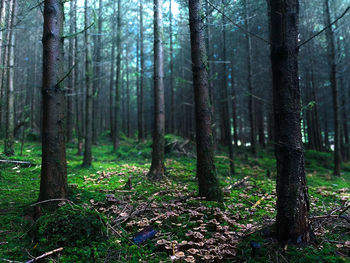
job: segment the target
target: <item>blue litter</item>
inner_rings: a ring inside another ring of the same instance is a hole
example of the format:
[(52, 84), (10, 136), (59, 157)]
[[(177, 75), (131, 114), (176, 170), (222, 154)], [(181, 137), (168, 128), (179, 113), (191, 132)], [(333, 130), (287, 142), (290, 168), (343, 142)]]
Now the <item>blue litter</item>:
[(153, 228), (152, 226), (148, 226), (140, 232), (136, 234), (133, 238), (133, 242), (137, 244), (140, 244), (152, 238), (156, 235), (158, 231), (154, 229)]

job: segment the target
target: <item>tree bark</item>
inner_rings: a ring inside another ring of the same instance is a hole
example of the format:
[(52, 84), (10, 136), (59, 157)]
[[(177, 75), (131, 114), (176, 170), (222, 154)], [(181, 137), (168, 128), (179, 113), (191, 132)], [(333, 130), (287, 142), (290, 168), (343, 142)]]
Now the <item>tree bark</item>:
[(116, 77), (115, 98), (115, 125), (114, 132), (115, 130), (115, 135), (113, 139), (113, 148), (115, 152), (118, 148), (119, 146), (120, 134), (120, 127), (121, 123), (120, 116), (120, 95), (121, 77), (120, 79), (121, 71), (121, 52), (122, 54), (121, 45), (121, 33), (122, 35), (121, 28), (121, 0), (117, 0), (117, 9), (118, 7), (117, 16), (117, 40), (116, 38), (117, 46), (117, 59), (116, 64), (117, 62)]
[(115, 71), (115, 44), (116, 40), (115, 33), (116, 32), (114, 19), (116, 15), (116, 9), (115, 5), (116, 3), (117, 2), (113, 1), (113, 18), (111, 22), (112, 26), (112, 38), (111, 55), (110, 76), (110, 84), (109, 82), (110, 88), (109, 86), (110, 94), (110, 121), (111, 137), (113, 141), (115, 137), (115, 108), (114, 104), (115, 104), (114, 90), (115, 82), (114, 78), (115, 74), (114, 69)]
[(65, 97), (62, 80), (63, 76), (63, 26), (64, 17), (63, 4), (63, 0), (45, 0), (44, 5), (43, 49), (43, 82), (42, 86), (43, 106), (43, 121), (42, 144), (42, 163), (39, 201), (60, 198), (66, 198), (68, 193), (66, 160), (65, 137), (64, 126), (65, 112), (64, 108), (65, 104)]
[(172, 22), (173, 24), (172, 5), (172, 0), (169, 0), (169, 20), (170, 48), (169, 52), (170, 52), (170, 99), (170, 109), (171, 107), (170, 116), (170, 131), (171, 133), (175, 133), (175, 119), (176, 113), (175, 100), (174, 79), (174, 58), (173, 51), (174, 53), (173, 46), (173, 29)]
[(301, 133), (301, 112), (300, 93), (298, 75), (298, 34), (299, 4), (298, 0), (292, 0), (288, 1), (280, 0), (268, 0), (269, 9), (271, 53), (271, 59), (273, 79), (273, 99), (275, 122), (275, 151), (277, 163), (277, 184), (276, 188), (277, 196), (277, 212), (276, 225), (277, 237), (280, 242), (285, 244), (289, 241), (293, 243), (308, 242), (310, 238), (309, 231), (310, 231), (308, 219), (309, 211), (309, 200), (305, 174), (304, 159), (304, 152)]
[(14, 123), (15, 111), (14, 102), (15, 98), (14, 89), (14, 68), (15, 56), (14, 52), (15, 38), (15, 28), (17, 12), (17, 4), (18, 6), (17, 0), (10, 1), (11, 6), (12, 4), (11, 13), (8, 15), (12, 17), (9, 20), (9, 29), (8, 56), (7, 81), (7, 85), (6, 116), (6, 129), (4, 145), (4, 154), (8, 156), (14, 155), (14, 128), (15, 130)]
[[(85, 30), (84, 34), (85, 38), (85, 48), (86, 46), (85, 55), (85, 63), (86, 95), (86, 102), (85, 106), (86, 110), (85, 115), (85, 146), (83, 164), (84, 167), (90, 167), (92, 163), (92, 153), (91, 149), (92, 145), (93, 115), (93, 83), (92, 81), (93, 77), (92, 62), (90, 40), (90, 36), (88, 30)], [(88, 4), (88, 0), (85, 0), (84, 22), (85, 28), (88, 28), (89, 24)]]
[(145, 138), (144, 115), (144, 87), (145, 83), (144, 79), (145, 69), (144, 46), (144, 36), (143, 15), (143, 7), (142, 0), (140, 0), (140, 11), (139, 9), (140, 15), (140, 82), (139, 99), (138, 120), (138, 141), (143, 142)]
[[(330, 73), (329, 71), (330, 77), (329, 75), (331, 85), (333, 105), (334, 130), (334, 175), (340, 176), (341, 157), (340, 136), (340, 125), (339, 104), (338, 91), (336, 75), (337, 73), (337, 68), (335, 55), (335, 44), (333, 30), (331, 26), (326, 31), (327, 44), (328, 56), (329, 64), (331, 68)], [(330, 11), (329, 4), (329, 0), (324, 0), (325, 10), (325, 24), (330, 25), (331, 23)]]
[(155, 179), (163, 178), (165, 172), (164, 159), (164, 148), (165, 118), (164, 91), (164, 68), (163, 43), (162, 39), (163, 33), (163, 23), (162, 14), (163, 0), (154, 0), (154, 120), (153, 141), (152, 162), (150, 170), (148, 176)]
[(193, 84), (195, 104), (196, 132), (197, 156), (197, 174), (199, 189), (199, 196), (204, 197), (208, 200), (217, 201), (222, 201), (222, 194), (216, 172), (214, 161), (214, 152), (212, 131), (211, 124), (211, 114), (208, 84), (207, 60), (203, 29), (203, 25), (201, 19), (201, 0), (189, 0), (189, 18), (191, 37), (192, 70), (193, 78)]

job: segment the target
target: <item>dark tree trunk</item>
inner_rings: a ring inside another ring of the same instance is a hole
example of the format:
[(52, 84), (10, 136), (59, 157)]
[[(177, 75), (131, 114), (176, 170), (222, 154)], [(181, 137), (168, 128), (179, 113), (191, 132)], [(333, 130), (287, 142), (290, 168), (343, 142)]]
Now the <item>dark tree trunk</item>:
[[(92, 153), (91, 146), (92, 148), (93, 113), (93, 85), (92, 81), (93, 77), (92, 62), (90, 40), (90, 38), (88, 30), (85, 30), (85, 45), (86, 49), (85, 54), (85, 63), (86, 95), (86, 102), (85, 109), (86, 107), (85, 118), (85, 148), (84, 155), (83, 166), (87, 167), (91, 166), (92, 162)], [(88, 4), (88, 0), (85, 0), (85, 7), (84, 18), (85, 28), (88, 28), (89, 24)]]
[(138, 114), (138, 140), (141, 142), (145, 141), (144, 140), (145, 134), (144, 125), (144, 86), (145, 82), (144, 80), (145, 68), (144, 47), (144, 37), (143, 16), (143, 9), (142, 0), (140, 0), (140, 11), (139, 9), (140, 15), (140, 88), (138, 96), (139, 101)]
[(275, 122), (275, 150), (277, 162), (277, 184), (276, 188), (277, 196), (277, 217), (276, 222), (277, 238), (281, 243), (285, 243), (289, 241), (293, 243), (308, 242), (310, 238), (309, 235), (309, 223), (308, 219), (309, 209), (309, 200), (305, 174), (304, 159), (304, 152), (301, 133), (301, 122), (300, 115), (301, 111), (299, 82), (298, 79), (298, 32), (299, 4), (298, 0), (291, 0), (287, 2), (283, 0), (269, 0), (271, 56), (273, 79), (273, 98)]
[(44, 7), (43, 48), (43, 82), (42, 86), (43, 106), (43, 121), (42, 144), (42, 163), (39, 201), (67, 197), (67, 179), (66, 156), (64, 125), (64, 109), (65, 101), (64, 91), (62, 83), (63, 71), (63, 40), (62, 40), (64, 16), (63, 7), (63, 1), (59, 0), (45, 0)]
[[(68, 69), (73, 71), (69, 74), (68, 79), (68, 84), (67, 91), (68, 89), (67, 104), (67, 118), (66, 129), (67, 143), (71, 143), (73, 139), (72, 135), (73, 133), (73, 99), (72, 95), (74, 91), (74, 86), (75, 82), (74, 77), (74, 71), (77, 70), (72, 67), (75, 63), (74, 37), (69, 38), (68, 62)], [(70, 16), (69, 25), (69, 34), (73, 36), (74, 30), (74, 22), (75, 18), (74, 11), (75, 5), (74, 1), (70, 1), (70, 12), (69, 18)]]
[(189, 0), (189, 18), (191, 37), (192, 70), (193, 76), (193, 84), (195, 104), (196, 128), (197, 158), (197, 175), (199, 187), (199, 196), (206, 197), (207, 200), (222, 201), (222, 193), (220, 189), (215, 167), (214, 162), (214, 156), (213, 139), (211, 125), (211, 112), (209, 100), (207, 63), (206, 50), (203, 31), (203, 26), (200, 15), (201, 9), (201, 0)]
[[(233, 157), (234, 153), (232, 141), (231, 129), (231, 125), (229, 113), (229, 107), (230, 101), (228, 93), (226, 70), (226, 32), (224, 27), (222, 31), (223, 41), (223, 72), (222, 79), (223, 77), (222, 98), (222, 117), (224, 137), (222, 137), (226, 140), (224, 141), (229, 150), (229, 156), (230, 172), (232, 176), (234, 173), (234, 164)], [(225, 26), (226, 22), (225, 16), (223, 13), (222, 18), (222, 23), (223, 27)], [(224, 0), (222, 2), (223, 6), (225, 5)]]
[(115, 24), (114, 19), (116, 14), (115, 1), (113, 1), (113, 14), (111, 23), (112, 25), (112, 37), (111, 56), (110, 77), (110, 81), (109, 85), (110, 85), (109, 89), (110, 95), (110, 123), (111, 137), (113, 141), (115, 137), (115, 103), (114, 90), (115, 82), (114, 78), (115, 72), (114, 73), (115, 67), (115, 44), (116, 40), (115, 35)]
[(121, 52), (122, 54), (121, 45), (121, 33), (122, 35), (121, 26), (121, 0), (117, 0), (117, 9), (118, 7), (117, 16), (117, 40), (116, 38), (117, 45), (117, 59), (116, 64), (117, 62), (116, 77), (115, 98), (115, 125), (114, 132), (115, 130), (115, 135), (113, 139), (113, 148), (115, 152), (118, 149), (120, 141), (120, 127), (121, 123), (120, 118), (120, 95), (121, 77), (120, 79), (121, 71)]
[(163, 177), (165, 172), (164, 161), (164, 143), (165, 121), (164, 91), (164, 85), (163, 80), (164, 76), (163, 69), (163, 44), (162, 40), (163, 32), (163, 25), (162, 12), (163, 0), (154, 0), (154, 120), (153, 141), (152, 162), (150, 170), (148, 176), (152, 178), (159, 178)]
[(172, 24), (173, 20), (172, 9), (172, 0), (169, 0), (169, 20), (170, 48), (169, 53), (170, 51), (170, 101), (171, 107), (170, 105), (171, 110), (170, 115), (170, 131), (171, 133), (175, 133), (175, 119), (176, 113), (175, 100), (174, 79), (174, 64), (173, 59), (174, 61), (173, 50), (173, 29)]
[[(329, 75), (331, 85), (332, 93), (333, 104), (334, 132), (334, 175), (339, 176), (341, 168), (341, 158), (340, 135), (340, 125), (339, 104), (338, 91), (336, 75), (337, 74), (337, 70), (335, 54), (335, 44), (333, 30), (331, 26), (326, 31), (329, 64), (331, 68), (330, 73), (330, 77)], [(325, 10), (325, 24), (330, 25), (331, 23), (330, 11), (329, 4), (329, 0), (324, 0)]]
[[(248, 86), (249, 99), (248, 103), (248, 107), (250, 126), (250, 136), (251, 150), (253, 154), (256, 154), (256, 139), (255, 118), (255, 106), (254, 93), (252, 79), (253, 74), (252, 71), (252, 42), (251, 37), (249, 33), (245, 33), (246, 37), (247, 59), (247, 68), (248, 76), (247, 80)], [(250, 25), (247, 0), (244, 1), (245, 17), (246, 27), (247, 31), (250, 31)]]

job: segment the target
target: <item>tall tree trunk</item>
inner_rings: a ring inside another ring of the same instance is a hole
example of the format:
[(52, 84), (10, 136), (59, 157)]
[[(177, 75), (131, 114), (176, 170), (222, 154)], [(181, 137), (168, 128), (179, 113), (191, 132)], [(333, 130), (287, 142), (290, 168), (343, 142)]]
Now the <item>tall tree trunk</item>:
[(164, 161), (164, 149), (165, 117), (164, 94), (164, 85), (163, 78), (164, 80), (163, 43), (162, 39), (163, 35), (163, 23), (162, 14), (163, 0), (154, 0), (154, 120), (153, 141), (152, 162), (150, 170), (148, 176), (155, 179), (163, 178), (165, 172)]
[(129, 138), (132, 137), (131, 130), (131, 116), (130, 99), (131, 101), (130, 95), (129, 70), (129, 50), (127, 46), (126, 51), (125, 63), (126, 71), (126, 110), (127, 128), (127, 135)]
[(192, 70), (193, 76), (193, 84), (195, 104), (197, 159), (197, 174), (199, 189), (199, 196), (206, 197), (207, 200), (222, 201), (222, 194), (216, 172), (214, 161), (214, 152), (212, 131), (211, 112), (209, 100), (208, 79), (206, 50), (203, 31), (203, 24), (201, 20), (201, 0), (189, 0), (189, 18), (191, 37)]
[(144, 46), (144, 37), (143, 16), (143, 7), (142, 0), (140, 0), (140, 11), (139, 9), (140, 15), (140, 86), (139, 95), (138, 124), (138, 140), (142, 142), (144, 141), (145, 136), (144, 131), (145, 133), (144, 120), (144, 87), (145, 83), (144, 79), (145, 69)]
[(93, 144), (96, 144), (98, 139), (99, 125), (99, 112), (101, 109), (99, 101), (101, 90), (101, 52), (102, 30), (102, 25), (103, 21), (102, 14), (102, 0), (99, 0), (98, 18), (97, 25), (97, 34), (94, 49), (95, 64), (94, 65), (94, 76), (93, 89), (94, 87), (93, 96), (93, 139), (92, 137)]
[[(66, 130), (67, 142), (71, 144), (73, 137), (72, 138), (73, 127), (73, 99), (72, 95), (74, 90), (74, 82), (75, 84), (74, 75), (74, 71), (77, 70), (72, 67), (75, 63), (74, 37), (73, 39), (72, 36), (69, 40), (68, 62), (68, 69), (73, 71), (69, 74), (68, 79), (68, 86), (67, 107), (67, 119)], [(73, 36), (74, 30), (74, 22), (75, 18), (74, 13), (75, 4), (74, 1), (70, 1), (70, 10), (69, 15), (70, 13), (69, 30), (69, 34)]]
[[(223, 128), (225, 143), (227, 147), (228, 145), (229, 151), (229, 156), (230, 172), (232, 176), (234, 173), (234, 164), (233, 157), (234, 153), (233, 148), (231, 130), (231, 124), (229, 112), (229, 107), (230, 101), (228, 93), (226, 70), (226, 33), (225, 26), (226, 22), (225, 15), (224, 13), (222, 16), (222, 24), (223, 28), (222, 32), (223, 40), (223, 74), (222, 79), (223, 77), (222, 98), (222, 114)], [(225, 6), (224, 0), (222, 0), (222, 5)]]
[(15, 56), (14, 52), (15, 38), (15, 28), (17, 12), (17, 0), (13, 0), (10, 4), (12, 5), (11, 11), (12, 12), (8, 14), (12, 17), (9, 20), (9, 29), (8, 56), (7, 81), (7, 85), (6, 116), (6, 134), (4, 145), (4, 154), (8, 156), (14, 155), (14, 118), (15, 113), (14, 102), (15, 98), (14, 89), (14, 60)]
[(169, 0), (169, 20), (170, 48), (170, 99), (170, 105), (171, 103), (170, 109), (171, 107), (170, 116), (170, 131), (171, 133), (175, 133), (175, 119), (176, 113), (175, 100), (174, 79), (174, 56), (173, 51), (174, 53), (173, 46), (173, 27), (172, 22), (173, 24), (172, 5), (172, 0)]
[(62, 41), (64, 14), (62, 0), (45, 0), (44, 5), (43, 47), (43, 82), (42, 86), (43, 102), (43, 121), (42, 144), (42, 162), (40, 188), (39, 201), (60, 198), (66, 198), (68, 193), (65, 143), (64, 120), (65, 111), (64, 108), (65, 102), (64, 89), (62, 84), (63, 72), (63, 39)]
[(277, 237), (280, 242), (285, 244), (289, 241), (293, 243), (308, 242), (310, 238), (309, 235), (310, 228), (308, 219), (309, 209), (309, 200), (305, 174), (304, 159), (304, 152), (301, 133), (301, 124), (300, 115), (301, 111), (300, 94), (298, 75), (298, 34), (299, 4), (298, 0), (291, 0), (287, 2), (283, 0), (269, 0), (270, 31), (271, 53), (271, 59), (273, 79), (273, 99), (275, 122), (275, 149), (277, 164), (277, 184), (276, 188), (277, 196), (277, 214), (276, 223)]
[[(337, 81), (336, 77), (337, 71), (336, 61), (335, 54), (335, 44), (333, 30), (330, 26), (326, 31), (328, 55), (329, 64), (331, 68), (330, 73), (330, 77), (329, 75), (331, 85), (333, 102), (334, 134), (334, 175), (339, 176), (340, 174), (341, 158), (340, 135), (340, 128), (339, 103)], [(325, 25), (331, 25), (331, 20), (329, 4), (329, 0), (324, 0), (325, 10)]]
[[(251, 150), (253, 154), (256, 154), (256, 141), (255, 120), (255, 106), (254, 93), (252, 81), (252, 44), (251, 35), (248, 33), (245, 33), (246, 37), (247, 59), (247, 66), (248, 76), (247, 80), (248, 86), (249, 100), (249, 104), (248, 108), (250, 125), (250, 136)], [(245, 0), (244, 2), (245, 16), (246, 28), (249, 33), (250, 30), (250, 25), (248, 7), (248, 0)]]
[(113, 148), (115, 152), (118, 148), (119, 146), (120, 134), (120, 127), (121, 123), (120, 118), (120, 95), (121, 77), (120, 79), (121, 73), (121, 52), (122, 54), (121, 45), (121, 33), (122, 35), (121, 26), (121, 0), (117, 0), (117, 9), (118, 7), (117, 16), (117, 40), (116, 38), (117, 46), (117, 59), (116, 64), (117, 62), (116, 77), (115, 98), (115, 125), (114, 132), (115, 130), (115, 135), (113, 139)]
[[(86, 95), (86, 102), (85, 109), (86, 107), (85, 118), (85, 149), (84, 153), (83, 166), (87, 167), (91, 166), (92, 162), (92, 152), (91, 148), (92, 146), (93, 114), (93, 83), (92, 81), (93, 77), (92, 62), (90, 40), (90, 36), (88, 30), (85, 30), (84, 34), (85, 38), (85, 48), (86, 46), (85, 55), (85, 63)], [(84, 23), (86, 29), (89, 25), (88, 1), (90, 0), (85, 0)]]
[[(3, 60), (3, 56), (2, 55), (6, 53), (4, 52), (3, 51), (4, 44), (3, 39), (3, 30), (5, 27), (6, 9), (7, 4), (7, 0), (1, 0), (0, 17), (0, 62), (4, 61)], [(3, 83), (2, 78), (3, 74), (0, 74), (0, 126), (4, 126), (2, 125), (3, 119), (3, 107), (5, 94), (4, 89), (4, 85), (1, 84)], [(0, 71), (4, 71), (6, 69), (3, 69)], [(0, 129), (0, 134), (2, 131), (2, 129)]]
[(115, 74), (114, 70), (115, 68), (115, 44), (116, 40), (115, 33), (116, 32), (114, 19), (116, 15), (116, 9), (115, 5), (116, 3), (117, 2), (113, 1), (113, 14), (111, 23), (112, 25), (112, 37), (111, 56), (110, 77), (110, 81), (109, 85), (110, 85), (109, 89), (110, 97), (110, 121), (111, 137), (113, 141), (115, 137), (115, 108), (114, 104), (115, 104), (114, 90), (115, 82), (114, 78)]

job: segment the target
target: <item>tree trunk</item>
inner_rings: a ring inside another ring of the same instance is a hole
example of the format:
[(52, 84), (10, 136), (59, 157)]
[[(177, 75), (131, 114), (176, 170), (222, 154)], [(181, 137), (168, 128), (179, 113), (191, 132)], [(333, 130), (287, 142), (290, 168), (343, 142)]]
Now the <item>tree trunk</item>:
[[(67, 105), (67, 119), (66, 130), (67, 142), (70, 143), (72, 142), (73, 122), (73, 99), (72, 95), (74, 90), (74, 82), (75, 84), (74, 75), (74, 71), (77, 70), (72, 67), (75, 63), (74, 37), (73, 39), (72, 36), (69, 40), (68, 62), (68, 69), (73, 71), (69, 74), (68, 79), (68, 88)], [(73, 0), (70, 3), (70, 13), (69, 30), (69, 34), (73, 36), (74, 30), (74, 22), (75, 18), (74, 13), (75, 4)]]
[[(85, 146), (84, 155), (83, 166), (90, 167), (92, 163), (92, 153), (91, 149), (92, 145), (93, 115), (93, 85), (92, 78), (93, 80), (92, 64), (91, 49), (90, 42), (90, 38), (88, 30), (85, 30), (84, 34), (85, 38), (85, 48), (86, 46), (85, 55), (85, 74), (86, 84), (85, 82), (86, 88), (86, 102), (85, 109), (86, 107), (85, 118)], [(84, 22), (85, 28), (88, 28), (89, 24), (88, 4), (88, 0), (85, 0)]]
[(121, 77), (120, 79), (121, 71), (121, 52), (122, 54), (121, 45), (121, 0), (117, 0), (117, 9), (118, 7), (117, 16), (117, 40), (116, 38), (117, 46), (117, 61), (116, 78), (115, 99), (115, 125), (114, 132), (115, 130), (115, 135), (113, 139), (113, 148), (115, 152), (118, 148), (119, 146), (120, 134), (120, 127), (121, 123), (120, 118), (120, 93)]
[(43, 49), (43, 82), (42, 86), (43, 106), (43, 121), (42, 144), (42, 163), (39, 201), (60, 198), (66, 198), (68, 193), (66, 159), (64, 120), (64, 108), (65, 102), (64, 90), (62, 81), (63, 75), (63, 39), (62, 41), (64, 16), (63, 5), (63, 1), (59, 0), (45, 0), (44, 5)]
[(275, 122), (275, 149), (277, 164), (277, 184), (276, 188), (277, 196), (277, 216), (276, 223), (277, 237), (280, 242), (285, 244), (289, 241), (293, 243), (308, 242), (310, 238), (309, 233), (310, 229), (308, 220), (309, 208), (309, 200), (305, 174), (304, 159), (304, 152), (301, 133), (301, 122), (300, 115), (301, 111), (299, 82), (298, 79), (298, 34), (299, 4), (298, 0), (291, 0), (287, 2), (283, 0), (269, 0), (270, 31), (271, 53), (271, 59), (273, 79), (273, 99)]
[[(256, 141), (255, 120), (255, 106), (254, 93), (252, 81), (252, 44), (251, 35), (248, 33), (245, 34), (246, 38), (247, 58), (247, 68), (248, 76), (247, 80), (248, 86), (249, 100), (249, 104), (248, 108), (250, 125), (250, 136), (251, 150), (253, 154), (256, 154)], [(250, 25), (247, 0), (244, 1), (245, 16), (246, 28), (249, 33), (250, 30)]]
[[(231, 125), (229, 113), (229, 107), (230, 101), (228, 93), (227, 81), (226, 70), (226, 32), (225, 28), (223, 28), (222, 33), (223, 39), (223, 74), (222, 79), (223, 77), (222, 98), (222, 117), (224, 137), (226, 146), (228, 146), (229, 150), (229, 154), (230, 174), (233, 175), (234, 173), (234, 164), (233, 157), (234, 153), (233, 148), (231, 130)], [(222, 26), (224, 27), (225, 26), (226, 22), (225, 16), (223, 13), (222, 18)], [(224, 0), (222, 2), (223, 6), (225, 6)]]
[(14, 155), (14, 117), (15, 113), (14, 102), (15, 98), (14, 89), (14, 60), (15, 56), (14, 52), (15, 38), (15, 28), (17, 13), (17, 0), (10, 1), (11, 6), (12, 4), (11, 13), (8, 15), (12, 17), (9, 20), (9, 29), (8, 56), (7, 81), (7, 85), (6, 116), (6, 134), (4, 145), (4, 154), (8, 156)]
[(143, 7), (142, 0), (140, 0), (140, 11), (139, 9), (140, 15), (140, 82), (139, 99), (138, 120), (138, 141), (143, 142), (145, 138), (144, 129), (144, 86), (145, 82), (144, 80), (145, 68), (144, 47), (144, 37), (143, 16)]
[[(335, 54), (335, 49), (334, 36), (332, 27), (329, 27), (326, 31), (328, 55), (329, 64), (331, 68), (330, 73), (330, 77), (329, 75), (331, 85), (332, 93), (333, 104), (334, 130), (334, 175), (339, 176), (340, 174), (341, 159), (340, 138), (339, 102), (337, 82), (336, 78), (337, 70)], [(329, 0), (324, 0), (325, 10), (325, 24), (330, 26), (331, 22), (329, 3)]]
[(189, 18), (191, 37), (192, 70), (193, 76), (193, 84), (195, 104), (196, 132), (197, 156), (197, 175), (199, 187), (199, 196), (204, 197), (208, 200), (218, 201), (222, 201), (222, 193), (219, 184), (214, 163), (214, 152), (212, 131), (211, 124), (211, 112), (209, 100), (208, 79), (206, 50), (203, 31), (203, 24), (201, 20), (201, 0), (189, 0)]
[(110, 85), (109, 89), (110, 97), (110, 107), (109, 105), (110, 113), (110, 121), (111, 137), (113, 141), (115, 137), (115, 108), (114, 103), (115, 105), (114, 88), (115, 82), (114, 78), (115, 74), (114, 70), (115, 68), (115, 44), (116, 40), (115, 35), (115, 24), (114, 19), (116, 15), (115, 1), (113, 1), (113, 18), (111, 22), (112, 26), (112, 38), (111, 55), (110, 76), (110, 81), (109, 85)]
[(172, 9), (172, 0), (169, 0), (169, 20), (170, 48), (170, 76), (170, 109), (171, 107), (170, 116), (170, 131), (171, 133), (175, 133), (175, 119), (176, 113), (175, 100), (174, 79), (174, 64), (173, 59), (174, 61), (173, 50), (173, 29), (172, 24), (173, 20)]
[[(4, 88), (5, 90), (4, 85), (1, 84), (3, 83), (2, 78), (3, 74), (0, 74), (0, 126), (4, 126), (2, 124), (3, 120), (2, 115), (3, 115), (3, 111), (4, 95), (5, 95)], [(6, 7), (7, 1), (5, 0), (1, 0), (0, 17), (0, 21), (1, 29), (5, 28), (4, 27), (6, 15)], [(3, 48), (4, 44), (3, 39), (3, 30), (0, 30), (0, 62), (4, 61), (3, 60)], [(2, 131), (2, 129), (0, 129), (0, 134)], [(2, 71), (6, 70), (4, 69), (0, 70)]]
[(163, 43), (162, 39), (163, 35), (163, 23), (162, 14), (163, 0), (154, 0), (154, 120), (153, 141), (152, 162), (150, 170), (148, 176), (155, 179), (163, 178), (165, 172), (164, 161), (164, 144), (165, 122), (164, 90), (164, 85), (163, 81), (164, 77), (163, 47)]

